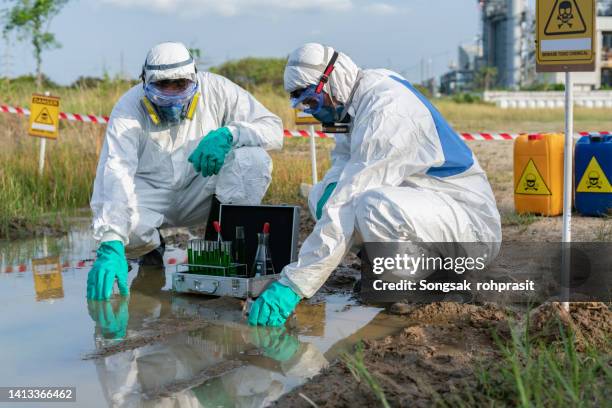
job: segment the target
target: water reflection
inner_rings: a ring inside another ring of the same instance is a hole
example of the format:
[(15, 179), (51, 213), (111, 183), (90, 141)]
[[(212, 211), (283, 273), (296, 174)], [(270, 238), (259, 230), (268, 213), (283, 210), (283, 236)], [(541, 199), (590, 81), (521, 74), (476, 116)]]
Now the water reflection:
[[(77, 386), (77, 407), (157, 407), (264, 406), (303, 382), (360, 339), (380, 337), (398, 330), (405, 322), (397, 322), (377, 309), (358, 305), (346, 295), (329, 295), (319, 304), (301, 304), (286, 329), (253, 327), (245, 325), (239, 300), (173, 294), (171, 290), (171, 269), (141, 268), (134, 264), (129, 274), (131, 296), (123, 298), (118, 296), (107, 302), (86, 302), (86, 275), (95, 251), (95, 243), (90, 240), (90, 231), (84, 228), (58, 240), (40, 239), (18, 242), (1, 242), (0, 296), (4, 299), (0, 321), (0, 383), (7, 385), (44, 384)], [(166, 257), (167, 265), (185, 258), (184, 252), (170, 247)], [(196, 317), (206, 321), (196, 330), (179, 330), (186, 319), (193, 323)], [(113, 351), (93, 359), (83, 358), (96, 350), (104, 350), (110, 347)], [(152, 339), (129, 348), (122, 346), (144, 335)], [(156, 337), (156, 330), (167, 321), (166, 335)], [(14, 272), (5, 273), (9, 265)]]
[[(222, 406), (230, 407), (237, 406), (260, 407), (276, 399), (287, 389), (287, 384), (297, 384), (320, 371), (328, 362), (315, 345), (300, 340), (297, 334), (284, 328), (251, 327), (244, 324), (239, 301), (231, 299), (216, 300), (189, 296), (172, 296), (161, 289), (165, 287), (165, 272), (161, 269), (149, 267), (139, 269), (131, 285), (129, 298), (116, 298), (111, 301), (88, 301), (89, 314), (96, 324), (95, 329), (96, 345), (101, 348), (146, 330), (148, 321), (165, 316), (197, 316), (209, 320), (211, 324), (203, 329), (179, 333), (169, 339), (96, 359), (97, 371), (109, 405), (118, 407), (139, 406), (163, 407), (170, 406)], [(322, 326), (325, 313), (321, 313), (322, 305), (314, 305), (312, 316), (319, 316), (321, 321), (312, 323), (318, 327)]]
[(63, 298), (64, 297), (62, 270), (58, 256), (53, 256), (40, 259), (36, 259), (32, 260), (32, 270), (37, 301)]

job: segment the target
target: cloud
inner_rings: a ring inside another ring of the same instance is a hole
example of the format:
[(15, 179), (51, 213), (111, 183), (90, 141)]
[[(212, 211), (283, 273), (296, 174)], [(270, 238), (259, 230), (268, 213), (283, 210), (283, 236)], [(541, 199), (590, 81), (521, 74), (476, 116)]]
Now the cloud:
[(369, 13), (380, 15), (388, 15), (396, 13), (404, 10), (401, 9), (393, 5), (386, 3), (374, 3), (364, 7), (364, 10)]
[(192, 15), (213, 14), (224, 16), (232, 16), (255, 11), (261, 12), (282, 11), (344, 11), (352, 9), (353, 5), (352, 0), (260, 0), (256, 1), (250, 0), (100, 0), (101, 2), (125, 8), (144, 8), (165, 13), (173, 13), (186, 16)]

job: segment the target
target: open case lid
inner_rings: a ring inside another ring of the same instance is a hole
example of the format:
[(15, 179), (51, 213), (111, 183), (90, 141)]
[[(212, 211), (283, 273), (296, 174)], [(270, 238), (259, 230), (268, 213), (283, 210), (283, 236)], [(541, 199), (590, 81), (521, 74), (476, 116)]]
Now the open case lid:
[(299, 206), (279, 205), (261, 205), (257, 206), (226, 204), (221, 204), (214, 198), (207, 224), (205, 238), (211, 240), (216, 240), (216, 233), (212, 225), (214, 221), (219, 221), (221, 225), (221, 233), (224, 240), (235, 241), (236, 227), (243, 226), (245, 231), (247, 267), (250, 269), (256, 253), (257, 245), (257, 233), (262, 231), (265, 222), (270, 222), (270, 251), (276, 274), (280, 273), (285, 265), (297, 261), (299, 230)]

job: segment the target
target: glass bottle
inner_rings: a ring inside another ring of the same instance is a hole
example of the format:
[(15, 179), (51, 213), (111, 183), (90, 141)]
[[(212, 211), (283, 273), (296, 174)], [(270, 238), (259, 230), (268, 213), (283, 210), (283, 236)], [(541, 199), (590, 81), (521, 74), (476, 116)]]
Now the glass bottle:
[(258, 245), (256, 255), (253, 264), (251, 272), (250, 277), (255, 277), (267, 275), (274, 274), (274, 268), (272, 263), (271, 254), (269, 248), (269, 233), (258, 233)]
[(234, 259), (236, 263), (242, 264), (246, 264), (246, 244), (244, 226), (236, 226), (236, 234), (234, 250)]

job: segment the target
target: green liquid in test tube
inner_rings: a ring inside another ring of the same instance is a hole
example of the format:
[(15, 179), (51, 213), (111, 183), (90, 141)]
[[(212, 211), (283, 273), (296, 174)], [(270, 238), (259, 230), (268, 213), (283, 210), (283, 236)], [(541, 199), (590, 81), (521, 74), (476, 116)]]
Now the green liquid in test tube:
[[(193, 264), (193, 257), (192, 244), (192, 240), (190, 240), (188, 241), (187, 250), (187, 256), (188, 262), (187, 262), (189, 265)], [(188, 268), (188, 272), (192, 272), (192, 267), (190, 266)]]

